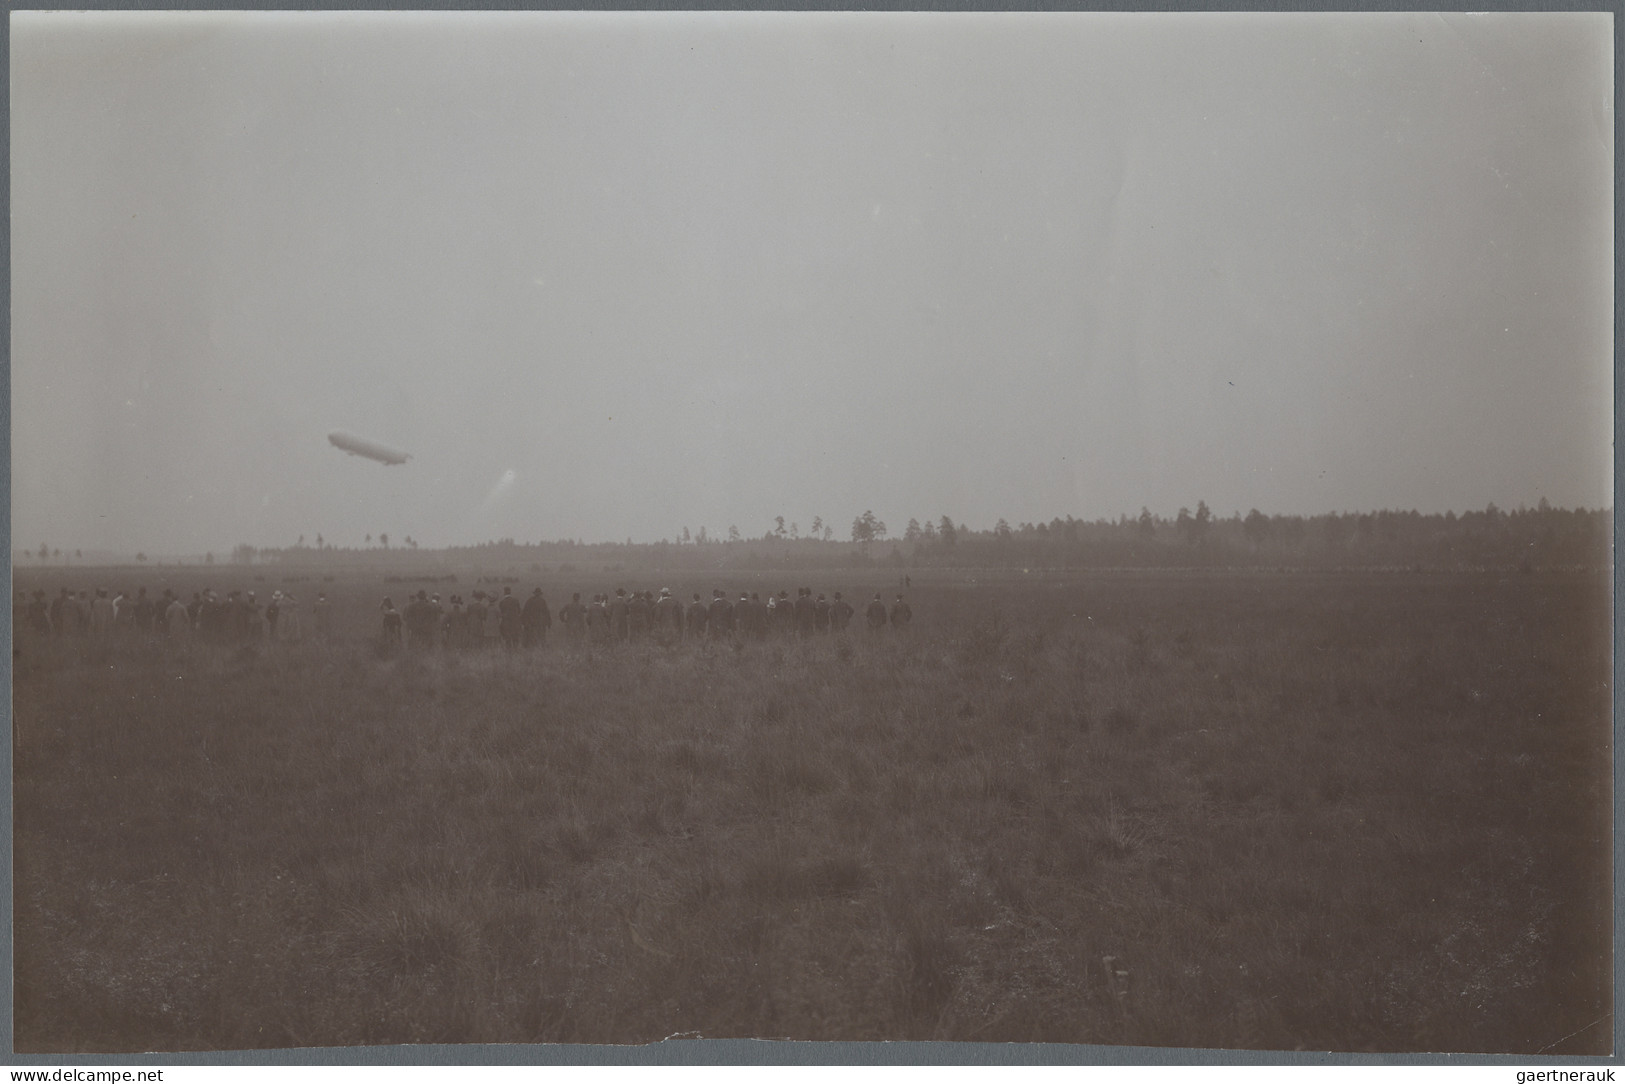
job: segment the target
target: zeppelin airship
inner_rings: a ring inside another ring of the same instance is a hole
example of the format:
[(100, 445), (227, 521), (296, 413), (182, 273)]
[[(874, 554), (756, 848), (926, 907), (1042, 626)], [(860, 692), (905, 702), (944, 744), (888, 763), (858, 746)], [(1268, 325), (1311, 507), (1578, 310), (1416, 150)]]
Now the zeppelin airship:
[(343, 431), (334, 431), (328, 435), (329, 442), (334, 446), (352, 455), (356, 455), (375, 460), (386, 465), (396, 465), (403, 464), (411, 458), (408, 454), (394, 448), (358, 437)]

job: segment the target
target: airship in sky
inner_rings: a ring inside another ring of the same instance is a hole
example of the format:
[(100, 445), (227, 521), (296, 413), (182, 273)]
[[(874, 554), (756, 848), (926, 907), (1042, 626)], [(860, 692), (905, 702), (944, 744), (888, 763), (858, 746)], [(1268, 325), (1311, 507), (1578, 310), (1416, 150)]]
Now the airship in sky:
[(406, 453), (394, 448), (358, 437), (343, 431), (335, 431), (327, 435), (329, 442), (334, 446), (352, 455), (356, 455), (375, 460), (386, 465), (396, 465), (403, 464), (411, 457)]

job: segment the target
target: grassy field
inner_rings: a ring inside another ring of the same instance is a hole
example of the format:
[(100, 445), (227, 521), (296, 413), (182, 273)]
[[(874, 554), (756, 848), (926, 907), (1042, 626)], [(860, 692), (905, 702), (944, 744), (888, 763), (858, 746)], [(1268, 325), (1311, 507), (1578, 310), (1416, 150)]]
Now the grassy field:
[[(1579, 574), (1156, 574), (914, 583), (912, 632), (742, 645), (571, 647), (380, 657), (366, 638), (389, 583), (333, 581), (341, 640), (245, 650), (20, 638), (14, 678), (15, 1042), (19, 1052), (182, 1050), (427, 1042), (645, 1042), (674, 1035), (1057, 1042), (1361, 1051), (1605, 1052), (1611, 1047), (1611, 654), (1607, 579)], [(858, 600), (878, 586), (781, 575), (771, 587), (843, 587)], [(545, 580), (552, 605), (618, 582)], [(737, 575), (676, 590), (771, 586)], [(54, 579), (18, 571), (18, 587), (54, 589)], [(307, 628), (316, 583), (299, 584)]]

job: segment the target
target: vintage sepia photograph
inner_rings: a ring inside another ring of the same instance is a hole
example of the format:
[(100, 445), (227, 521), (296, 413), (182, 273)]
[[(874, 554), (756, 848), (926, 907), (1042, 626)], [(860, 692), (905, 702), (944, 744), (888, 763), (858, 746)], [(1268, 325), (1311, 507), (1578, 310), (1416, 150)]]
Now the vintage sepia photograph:
[(1545, 1056), (1613, 1054), (1614, 20), (1609, 12), (10, 12), (13, 1041), (19, 1056), (312, 1050), (400, 1045), (649, 1044), (672, 1038), (1069, 1044), (1075, 1048)]

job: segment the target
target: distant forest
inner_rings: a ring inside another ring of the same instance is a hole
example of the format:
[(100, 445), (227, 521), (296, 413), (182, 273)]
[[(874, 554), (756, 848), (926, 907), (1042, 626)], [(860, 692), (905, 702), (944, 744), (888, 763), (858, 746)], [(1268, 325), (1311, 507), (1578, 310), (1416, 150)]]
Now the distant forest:
[(1202, 501), (1171, 519), (1148, 512), (1106, 520), (1063, 519), (974, 529), (945, 515), (933, 520), (912, 520), (896, 535), (868, 511), (853, 521), (849, 539), (837, 540), (832, 529), (816, 518), (807, 534), (779, 518), (767, 533), (749, 538), (731, 526), (722, 537), (684, 527), (677, 539), (648, 543), (588, 543), (578, 540), (522, 542), (509, 538), (468, 546), (421, 550), (411, 538), (369, 537), (364, 547), (333, 547), (320, 538), (277, 549), (240, 545), (223, 561), (239, 564), (366, 564), (418, 569), (425, 565), (502, 566), (561, 572), (630, 568), (681, 570), (799, 568), (946, 568), (1069, 569), (1210, 567), (1222, 568), (1504, 568), (1607, 567), (1611, 561), (1611, 511), (1556, 509), (1542, 501), (1538, 507), (1424, 515), (1412, 510), (1308, 516), (1268, 516), (1256, 510), (1224, 518), (1213, 515)]

